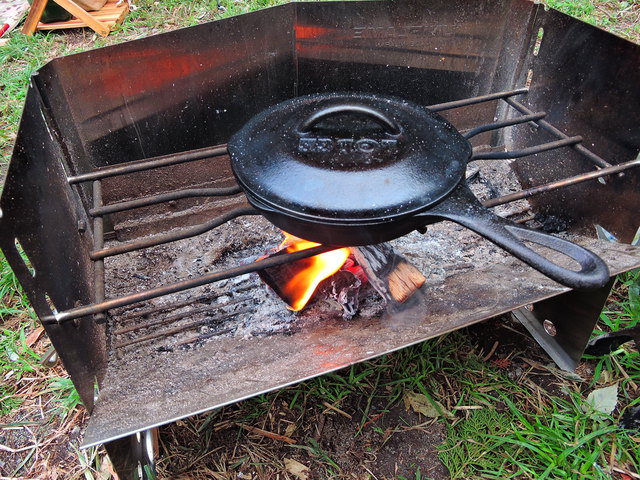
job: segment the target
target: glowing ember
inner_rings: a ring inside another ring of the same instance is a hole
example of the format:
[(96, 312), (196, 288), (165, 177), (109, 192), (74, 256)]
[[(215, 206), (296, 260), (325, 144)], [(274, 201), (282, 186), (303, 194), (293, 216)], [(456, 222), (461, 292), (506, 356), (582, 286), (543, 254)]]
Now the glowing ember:
[[(314, 256), (307, 259), (307, 267), (293, 275), (285, 284), (280, 286), (281, 290), (287, 297), (293, 300), (289, 302), (291, 311), (300, 311), (308, 302), (319, 283), (337, 272), (342, 266), (350, 255), (349, 248), (342, 248)], [(316, 243), (301, 239), (284, 232), (285, 238), (280, 247), (290, 253), (311, 248), (320, 245)]]

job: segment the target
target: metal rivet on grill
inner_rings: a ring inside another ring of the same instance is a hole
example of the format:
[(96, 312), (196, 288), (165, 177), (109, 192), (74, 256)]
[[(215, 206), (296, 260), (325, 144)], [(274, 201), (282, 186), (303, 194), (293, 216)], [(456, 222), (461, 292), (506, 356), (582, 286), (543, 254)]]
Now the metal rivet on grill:
[(546, 318), (543, 323), (543, 327), (546, 333), (551, 336), (555, 336), (557, 335), (557, 331), (556, 327), (553, 322), (552, 322)]

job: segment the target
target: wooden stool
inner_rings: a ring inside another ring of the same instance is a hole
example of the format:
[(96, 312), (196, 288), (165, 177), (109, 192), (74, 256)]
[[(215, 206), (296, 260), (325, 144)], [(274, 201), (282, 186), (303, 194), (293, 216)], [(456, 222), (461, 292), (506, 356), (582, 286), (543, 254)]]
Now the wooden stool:
[(128, 2), (125, 0), (118, 6), (118, 0), (108, 0), (106, 4), (98, 11), (88, 12), (79, 6), (72, 0), (53, 0), (59, 5), (70, 13), (75, 17), (68, 21), (47, 23), (39, 23), (41, 17), (47, 4), (48, 0), (33, 0), (28, 16), (22, 29), (22, 34), (31, 35), (37, 30), (47, 30), (84, 27), (89, 27), (101, 36), (106, 37), (115, 26), (123, 21), (124, 17), (129, 10)]

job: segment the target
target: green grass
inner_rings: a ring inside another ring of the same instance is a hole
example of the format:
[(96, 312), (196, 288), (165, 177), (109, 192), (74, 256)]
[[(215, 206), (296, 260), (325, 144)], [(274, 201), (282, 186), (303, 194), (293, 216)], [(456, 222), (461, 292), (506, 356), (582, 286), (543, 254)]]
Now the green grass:
[(582, 0), (544, 0), (545, 4), (564, 13), (575, 17), (595, 26), (603, 28), (616, 34), (638, 42), (640, 38), (640, 23), (637, 18), (640, 14), (640, 6), (637, 0), (614, 0), (604, 1)]
[(637, 325), (640, 321), (640, 268), (621, 275), (617, 278), (615, 287), (616, 293), (621, 298), (603, 311), (600, 316), (600, 323), (610, 331)]
[(555, 9), (557, 9), (569, 15), (582, 18), (585, 20), (591, 19), (596, 7), (592, 1), (588, 0), (548, 0), (546, 4)]
[(59, 416), (62, 421), (71, 413), (77, 409), (82, 403), (79, 395), (70, 378), (52, 378), (47, 381), (47, 386), (43, 393), (49, 393), (53, 395), (54, 403), (54, 407), (48, 412), (52, 415)]
[(16, 316), (24, 321), (17, 321), (13, 327), (0, 329), (0, 376), (3, 380), (0, 384), (0, 415), (5, 415), (19, 407), (22, 402), (21, 398), (16, 395), (17, 386), (24, 375), (33, 373), (36, 369), (39, 356), (25, 343), (29, 331), (34, 329), (36, 317), (15, 275), (9, 266), (4, 256), (0, 251), (0, 323)]
[[(611, 468), (621, 466), (635, 472), (640, 471), (640, 443), (633, 432), (620, 430), (617, 425), (617, 418), (624, 408), (640, 404), (638, 389), (640, 382), (640, 353), (625, 345), (609, 355), (589, 360), (593, 372), (592, 377), (582, 384), (567, 381), (563, 382), (564, 397), (551, 395), (531, 382), (516, 382), (498, 372), (485, 369), (485, 375), (481, 382), (465, 381), (468, 401), (492, 406), (489, 411), (475, 411), (465, 420), (452, 426), (446, 443), (441, 447), (440, 456), (454, 478), (479, 478), (584, 479), (603, 480), (611, 478)], [(620, 276), (616, 291), (619, 298), (614, 300), (601, 315), (601, 326), (605, 329), (616, 329), (638, 325), (640, 321), (638, 313), (638, 299), (639, 275), (637, 270)], [(618, 406), (612, 418), (594, 414), (585, 397), (591, 390), (614, 383), (619, 383)], [(493, 409), (497, 405), (507, 406), (498, 413)], [(467, 363), (466, 368), (473, 372), (474, 366)]]
[(0, 250), (0, 322), (13, 316), (26, 315), (32, 319), (36, 318), (35, 314), (31, 308), (30, 304), (15, 275), (2, 252)]
[(16, 394), (19, 383), (23, 376), (34, 373), (37, 368), (38, 356), (26, 343), (27, 331), (31, 329), (30, 322), (24, 322), (14, 329), (4, 328), (0, 331), (0, 375), (2, 379), (0, 383), (0, 415), (5, 415), (19, 407), (22, 402), (22, 398)]
[(485, 397), (494, 403), (506, 405), (506, 409), (499, 412), (492, 409), (474, 411), (469, 418), (453, 426), (446, 442), (440, 449), (440, 457), (450, 471), (453, 478), (477, 478), (584, 479), (603, 480), (611, 478), (611, 467), (621, 465), (639, 471), (640, 448), (632, 433), (619, 430), (614, 418), (603, 419), (590, 413), (579, 392), (572, 392), (567, 399), (554, 396), (544, 396), (536, 411), (522, 406), (522, 397), (537, 394), (529, 388), (520, 388), (516, 395), (510, 395), (501, 390)]
[(502, 440), (495, 440), (490, 436), (503, 434), (510, 426), (510, 417), (499, 413), (494, 409), (484, 408), (485, 409), (472, 411), (468, 417), (451, 428), (444, 444), (439, 447), (439, 457), (448, 470), (452, 479), (463, 478), (468, 478), (467, 475), (475, 469), (484, 469), (488, 459), (483, 458)]

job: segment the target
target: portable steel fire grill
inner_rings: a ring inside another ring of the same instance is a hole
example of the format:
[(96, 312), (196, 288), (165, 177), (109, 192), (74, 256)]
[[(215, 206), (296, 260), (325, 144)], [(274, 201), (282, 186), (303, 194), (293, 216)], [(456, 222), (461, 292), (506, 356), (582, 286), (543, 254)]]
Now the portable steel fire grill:
[[(575, 369), (612, 284), (589, 291), (565, 288), (480, 237), (444, 221), (393, 240), (390, 244), (428, 277), (425, 285), (407, 310), (391, 315), (373, 291), (363, 292), (357, 317), (345, 322), (326, 302), (316, 302), (300, 313), (292, 313), (251, 273), (331, 250), (329, 245), (258, 260), (280, 242), (279, 232), (248, 203), (232, 172), (226, 142), (258, 113), (288, 99), (317, 93), (346, 92), (389, 96), (422, 106), (446, 118), (474, 146), (470, 156), (480, 168), (466, 171), (466, 182), (485, 208), (520, 225), (554, 224), (560, 236), (587, 248), (603, 258), (612, 276), (640, 265), (637, 247), (593, 239), (596, 223), (628, 243), (640, 223), (640, 131), (640, 47), (526, 0), (486, 0), (472, 3), (461, 1), (295, 3), (55, 60), (33, 75), (1, 201), (0, 244), (91, 414), (83, 446), (104, 443), (122, 478), (134, 478), (151, 459), (151, 432), (154, 427), (351, 365), (506, 312), (514, 312), (562, 369)], [(388, 135), (396, 135), (395, 123), (366, 112)], [(376, 140), (358, 144), (360, 155), (392, 144)], [(329, 148), (314, 137), (301, 143), (302, 152)], [(546, 250), (545, 256), (562, 265), (562, 255)], [(316, 117), (305, 128), (322, 126)]]

